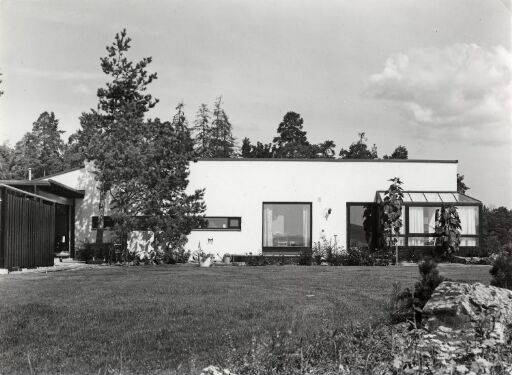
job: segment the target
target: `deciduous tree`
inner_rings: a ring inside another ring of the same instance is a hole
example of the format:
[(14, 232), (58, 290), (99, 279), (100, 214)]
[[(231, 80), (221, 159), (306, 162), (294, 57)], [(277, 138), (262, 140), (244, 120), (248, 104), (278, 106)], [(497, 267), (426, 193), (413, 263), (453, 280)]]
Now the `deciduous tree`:
[(461, 174), (457, 173), (457, 192), (463, 194), (465, 194), (467, 190), (471, 189), (464, 183), (464, 175), (459, 175)]
[(408, 151), (406, 147), (401, 145), (398, 145), (390, 156), (386, 155), (382, 158), (385, 159), (408, 159)]
[(14, 153), (14, 149), (6, 142), (0, 146), (0, 179), (10, 179), (14, 177), (11, 169), (13, 166)]
[(243, 139), (241, 150), (241, 156), (244, 158), (273, 158), (275, 155), (275, 149), (271, 143), (265, 144), (258, 141), (256, 145), (252, 145), (248, 137)]
[(33, 124), (32, 131), (25, 134), (21, 141), (16, 144), (15, 149), (13, 174), (18, 178), (28, 178), (28, 169), (31, 168), (33, 178), (43, 177), (49, 174), (60, 172), (64, 167), (64, 163), (62, 157), (64, 149), (64, 144), (61, 138), (62, 131), (58, 129), (59, 122), (56, 118), (54, 112), (43, 112)]
[(342, 159), (376, 159), (378, 158), (376, 145), (374, 144), (371, 149), (368, 149), (368, 145), (366, 143), (367, 139), (364, 132), (358, 134), (360, 139), (356, 142), (352, 143), (348, 150), (341, 148), (339, 155)]

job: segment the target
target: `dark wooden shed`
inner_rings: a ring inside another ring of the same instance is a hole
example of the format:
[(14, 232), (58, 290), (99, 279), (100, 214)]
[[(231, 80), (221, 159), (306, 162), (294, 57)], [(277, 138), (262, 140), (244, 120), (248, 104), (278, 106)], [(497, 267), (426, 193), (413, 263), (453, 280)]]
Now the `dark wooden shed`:
[(55, 202), (49, 199), (8, 186), (0, 183), (0, 268), (12, 270), (14, 268), (29, 268), (53, 265), (54, 259), (55, 237), (55, 217), (56, 213)]

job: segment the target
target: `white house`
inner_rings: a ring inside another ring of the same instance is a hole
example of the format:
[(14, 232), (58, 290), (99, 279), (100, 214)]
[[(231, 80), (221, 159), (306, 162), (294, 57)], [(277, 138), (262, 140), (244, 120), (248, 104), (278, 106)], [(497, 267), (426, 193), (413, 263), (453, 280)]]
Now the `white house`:
[[(477, 249), (479, 242), (481, 201), (457, 193), (457, 161), (443, 160), (394, 160), (310, 159), (205, 159), (190, 164), (189, 190), (205, 189), (206, 216), (208, 224), (205, 228), (196, 228), (188, 237), (188, 250), (201, 250), (207, 253), (240, 255), (253, 254), (296, 254), (325, 237), (344, 247), (353, 245), (372, 246), (379, 228), (377, 204), (390, 184), (389, 179), (397, 176), (404, 182), (405, 200), (404, 224), (400, 244), (403, 250), (428, 248), (433, 242), (432, 234), (435, 209), (446, 203), (458, 205), (462, 223), (462, 247), (469, 251)], [(94, 242), (97, 220), (98, 191), (90, 165), (84, 168), (50, 176), (45, 179), (84, 193), (82, 198), (74, 198), (74, 246), (86, 241)], [(108, 203), (106, 225), (110, 224)]]

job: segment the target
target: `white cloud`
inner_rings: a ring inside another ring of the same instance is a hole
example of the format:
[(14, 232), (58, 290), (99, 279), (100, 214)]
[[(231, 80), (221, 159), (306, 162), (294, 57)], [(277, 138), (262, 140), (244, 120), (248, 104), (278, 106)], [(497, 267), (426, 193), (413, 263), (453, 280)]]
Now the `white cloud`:
[(395, 103), (409, 123), (426, 136), (433, 135), (456, 135), (463, 140), (475, 143), (501, 143), (509, 141), (512, 127), (512, 53), (502, 46), (486, 49), (473, 44), (457, 44), (439, 48), (423, 48), (397, 54), (387, 59), (383, 71), (370, 77), (366, 93), (373, 98)]

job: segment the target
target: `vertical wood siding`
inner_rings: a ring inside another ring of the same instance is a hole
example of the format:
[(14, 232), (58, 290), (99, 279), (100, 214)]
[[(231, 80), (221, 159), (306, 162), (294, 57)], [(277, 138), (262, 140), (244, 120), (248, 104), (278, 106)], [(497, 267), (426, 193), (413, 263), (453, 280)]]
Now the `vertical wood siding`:
[(1, 218), (0, 268), (11, 269), (15, 267), (28, 268), (53, 265), (55, 238), (55, 207), (53, 203), (48, 201), (8, 189), (2, 187)]

